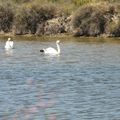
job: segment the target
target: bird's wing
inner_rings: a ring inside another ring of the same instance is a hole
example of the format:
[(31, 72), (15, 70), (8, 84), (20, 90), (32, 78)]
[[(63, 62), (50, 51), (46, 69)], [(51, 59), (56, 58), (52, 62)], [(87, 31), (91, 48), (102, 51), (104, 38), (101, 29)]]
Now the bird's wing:
[(47, 52), (50, 53), (57, 53), (57, 52), (54, 48), (50, 47), (44, 50)]
[(14, 44), (12, 40), (10, 43), (11, 48), (13, 48), (13, 44)]
[(5, 44), (5, 48), (9, 48), (10, 47), (9, 42), (8, 40)]

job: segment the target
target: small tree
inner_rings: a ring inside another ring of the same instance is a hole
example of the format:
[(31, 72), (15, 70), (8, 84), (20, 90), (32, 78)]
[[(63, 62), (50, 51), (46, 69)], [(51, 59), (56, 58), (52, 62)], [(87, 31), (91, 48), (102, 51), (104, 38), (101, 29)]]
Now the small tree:
[(9, 32), (11, 30), (13, 22), (14, 14), (11, 7), (9, 6), (11, 5), (4, 5), (6, 6), (0, 5), (0, 31)]

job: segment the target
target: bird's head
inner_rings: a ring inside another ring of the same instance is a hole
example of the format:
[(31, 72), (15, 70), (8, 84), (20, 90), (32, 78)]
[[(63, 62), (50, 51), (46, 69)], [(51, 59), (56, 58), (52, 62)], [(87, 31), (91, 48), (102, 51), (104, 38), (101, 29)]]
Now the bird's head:
[(57, 44), (60, 43), (60, 40), (57, 40), (56, 42)]
[(10, 39), (12, 38), (8, 38), (8, 41), (12, 40)]

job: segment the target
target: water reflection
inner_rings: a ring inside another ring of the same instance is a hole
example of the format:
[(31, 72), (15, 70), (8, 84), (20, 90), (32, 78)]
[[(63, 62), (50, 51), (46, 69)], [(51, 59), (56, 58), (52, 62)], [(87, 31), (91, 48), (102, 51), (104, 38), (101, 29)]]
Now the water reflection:
[(8, 56), (12, 56), (13, 54), (13, 49), (5, 49), (5, 54)]

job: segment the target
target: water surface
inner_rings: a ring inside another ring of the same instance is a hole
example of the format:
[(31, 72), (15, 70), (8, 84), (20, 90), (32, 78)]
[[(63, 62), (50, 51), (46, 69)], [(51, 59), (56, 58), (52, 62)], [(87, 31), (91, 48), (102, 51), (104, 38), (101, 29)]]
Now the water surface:
[(9, 52), (4, 50), (5, 39), (1, 38), (0, 45), (0, 119), (3, 120), (119, 120), (120, 118), (120, 41), (114, 39), (110, 40), (108, 39), (104, 40), (94, 39), (96, 38), (86, 39), (85, 38), (79, 39), (80, 38), (75, 39), (71, 38), (69, 41), (65, 39), (61, 40), (61, 56), (50, 56), (41, 54), (39, 51), (41, 48), (45, 48), (51, 46), (56, 48), (55, 44), (55, 40), (48, 39), (44, 41), (40, 38), (35, 41), (32, 37), (31, 40), (21, 38), (20, 37), (18, 41), (15, 37), (14, 42), (15, 48)]

